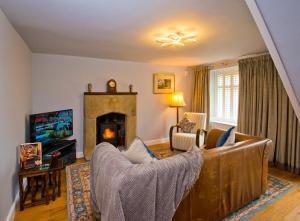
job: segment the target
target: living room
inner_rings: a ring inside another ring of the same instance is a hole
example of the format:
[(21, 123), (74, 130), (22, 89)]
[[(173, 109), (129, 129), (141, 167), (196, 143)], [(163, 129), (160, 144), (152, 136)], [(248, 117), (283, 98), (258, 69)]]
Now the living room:
[[(300, 175), (300, 116), (299, 61), (299, 30), (293, 28), (298, 25), (300, 4), (295, 2), (245, 0), (245, 1), (228, 0), (220, 2), (216, 0), (140, 1), (68, 1), (0, 0), (0, 32), (1, 126), (2, 156), (0, 173), (2, 190), (0, 194), (0, 220), (98, 220), (101, 213), (101, 220), (118, 220), (108, 213), (96, 191), (114, 191), (101, 188), (101, 180), (92, 188), (93, 172), (113, 169), (96, 157), (99, 144), (105, 141), (116, 147), (111, 154), (118, 154), (128, 151), (117, 158), (127, 156), (133, 167), (140, 164), (143, 169), (146, 164), (130, 161), (139, 151), (129, 151), (135, 149), (136, 143), (155, 160), (150, 167), (158, 173), (155, 164), (161, 165), (169, 162), (173, 169), (168, 168), (167, 176), (161, 175), (161, 182), (168, 178), (164, 185), (152, 184), (166, 194), (155, 195), (154, 188), (148, 191), (150, 196), (156, 195), (156, 204), (163, 202), (162, 207), (155, 207), (140, 203), (123, 189), (116, 197), (126, 196), (126, 200), (119, 203), (125, 216), (121, 220), (142, 220), (133, 217), (143, 217), (148, 209), (154, 211), (146, 220), (295, 220), (300, 220), (299, 193)], [(54, 116), (63, 115), (59, 138), (70, 143), (54, 144), (39, 139), (36, 131), (42, 119), (48, 121), (42, 126), (47, 126)], [(26, 170), (20, 161), (21, 143), (35, 146), (44, 160), (33, 163), (34, 167)], [(61, 160), (64, 154), (62, 145), (72, 148), (72, 154), (68, 152), (67, 161)], [(156, 180), (152, 178), (147, 185), (145, 177), (139, 190), (145, 195), (146, 186)], [(141, 207), (128, 215), (124, 204)], [(180, 183), (180, 176), (188, 180), (189, 184)], [(77, 176), (82, 180), (79, 184), (74, 181)], [(109, 201), (116, 207), (117, 203), (103, 198), (105, 202)], [(167, 187), (174, 187), (175, 182), (179, 191)], [(54, 158), (48, 165), (46, 158)], [(187, 163), (182, 158), (192, 158)], [(105, 132), (114, 134), (112, 139)], [(112, 182), (113, 176), (106, 176)], [(42, 143), (41, 147), (32, 143)], [(52, 170), (52, 162), (57, 168)], [(162, 213), (166, 216), (155, 216)]]

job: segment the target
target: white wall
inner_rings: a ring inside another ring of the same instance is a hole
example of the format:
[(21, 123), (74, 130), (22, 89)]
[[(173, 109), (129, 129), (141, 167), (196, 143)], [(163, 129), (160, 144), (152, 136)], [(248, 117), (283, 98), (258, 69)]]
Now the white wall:
[(300, 1), (295, 0), (293, 1), (271, 0), (257, 1), (259, 0), (245, 0), (265, 42), (281, 79), (297, 117), (300, 121), (300, 79), (299, 74), (300, 64), (299, 60), (300, 48), (299, 43), (300, 31), (299, 27), (300, 15), (299, 11), (300, 9)]
[(300, 79), (299, 75), (300, 65), (299, 59), (300, 49), (299, 41), (300, 33), (300, 29), (298, 28), (300, 24), (300, 12), (299, 14), (300, 6), (300, 1), (293, 1), (271, 0), (266, 0), (264, 1), (256, 1), (257, 4), (263, 16), (273, 40), (279, 53), (290, 80), (299, 102), (300, 102)]
[(16, 194), (18, 185), (17, 175), (18, 161), (17, 148), (18, 144), (25, 142), (25, 122), (26, 116), (31, 110), (31, 53), (30, 51), (24, 42), (16, 32), (0, 9), (0, 105), (0, 139), (1, 143), (0, 148), (1, 152), (0, 167), (0, 181), (1, 185), (0, 198), (0, 220), (5, 220), (13, 215), (14, 207), (11, 207), (14, 201)]
[(159, 72), (176, 73), (176, 90), (180, 90), (184, 92), (187, 107), (180, 111), (190, 110), (191, 104), (192, 80), (190, 76), (183, 67), (175, 67), (142, 63), (129, 62), (68, 56), (40, 54), (33, 54), (33, 78), (32, 83), (33, 111), (34, 113), (58, 110), (63, 109), (72, 108), (74, 112), (74, 136), (78, 141), (77, 152), (82, 152), (83, 148), (83, 92), (87, 90), (87, 83), (93, 83), (93, 91), (105, 91), (106, 83), (110, 78), (114, 78), (118, 83), (117, 91), (128, 91), (129, 84), (133, 84), (133, 89), (138, 92), (137, 107), (137, 135), (146, 141), (168, 137), (168, 132), (170, 125), (175, 123), (176, 119), (176, 114), (175, 109), (167, 107), (167, 95), (155, 95), (152, 93), (153, 73)]

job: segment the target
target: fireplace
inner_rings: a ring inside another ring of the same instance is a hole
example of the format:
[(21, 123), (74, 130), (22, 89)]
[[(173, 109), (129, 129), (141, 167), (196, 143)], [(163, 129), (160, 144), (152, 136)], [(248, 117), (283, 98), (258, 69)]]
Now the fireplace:
[(117, 147), (121, 147), (125, 146), (126, 128), (125, 121), (126, 123), (126, 118), (125, 114), (117, 113), (107, 113), (109, 114), (102, 115), (98, 117), (97, 118), (96, 122), (97, 126), (96, 125), (97, 130), (96, 135), (96, 144), (98, 144), (102, 142), (108, 142), (112, 144)]
[(85, 92), (84, 95), (84, 155), (86, 160), (90, 160), (95, 146), (100, 142), (104, 141), (109, 142), (116, 146), (124, 144), (126, 148), (134, 139), (136, 135), (136, 111), (137, 93), (135, 92), (130, 93), (124, 92), (120, 92), (112, 94), (103, 92)]

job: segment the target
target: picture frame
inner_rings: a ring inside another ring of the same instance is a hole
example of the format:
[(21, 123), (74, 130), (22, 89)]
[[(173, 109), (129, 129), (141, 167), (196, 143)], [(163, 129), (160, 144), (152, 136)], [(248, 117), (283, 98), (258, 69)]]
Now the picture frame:
[(154, 73), (153, 76), (153, 93), (156, 94), (169, 94), (174, 92), (175, 90), (175, 74), (169, 73)]

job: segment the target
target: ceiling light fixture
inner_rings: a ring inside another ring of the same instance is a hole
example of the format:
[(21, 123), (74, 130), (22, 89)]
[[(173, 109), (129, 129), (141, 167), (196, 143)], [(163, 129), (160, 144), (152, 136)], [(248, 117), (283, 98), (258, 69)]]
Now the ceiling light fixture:
[(161, 47), (178, 46), (183, 46), (187, 43), (194, 42), (196, 42), (196, 33), (184, 34), (180, 32), (176, 32), (174, 33), (169, 33), (164, 37), (159, 37), (155, 39), (157, 43), (161, 44)]

